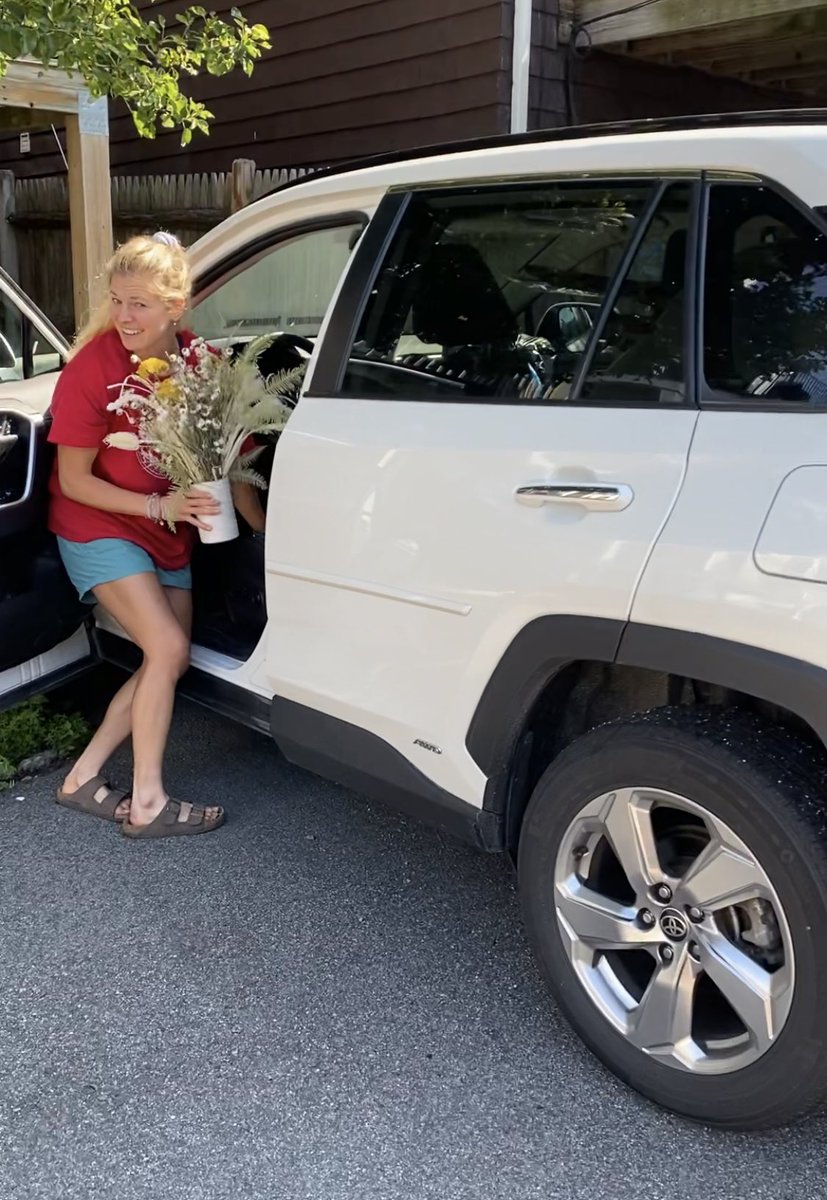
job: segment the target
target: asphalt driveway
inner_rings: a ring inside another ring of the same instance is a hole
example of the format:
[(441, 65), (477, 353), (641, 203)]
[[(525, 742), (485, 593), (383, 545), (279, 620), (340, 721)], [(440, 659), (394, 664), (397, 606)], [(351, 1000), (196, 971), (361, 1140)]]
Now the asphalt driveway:
[(169, 776), (174, 795), (228, 804), (232, 820), (218, 835), (162, 843), (130, 844), (109, 825), (60, 810), (51, 801), (55, 780), (46, 776), (0, 796), (0, 1192), (1, 1200), (346, 1200), (595, 1200), (700, 1200), (814, 1198), (827, 1195), (827, 1121), (819, 1119), (786, 1134), (727, 1136), (688, 1126), (648, 1106), (617, 1083), (587, 1054), (550, 1004), (523, 939), (511, 869), (286, 765), (266, 739), (183, 703), (176, 715)]

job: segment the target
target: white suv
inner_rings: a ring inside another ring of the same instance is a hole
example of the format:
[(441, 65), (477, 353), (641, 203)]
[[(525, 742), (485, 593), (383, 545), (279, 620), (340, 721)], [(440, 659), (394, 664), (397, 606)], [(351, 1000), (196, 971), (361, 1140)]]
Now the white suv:
[[(486, 850), (515, 855), (528, 932), (553, 996), (594, 1053), (645, 1096), (696, 1119), (734, 1128), (761, 1128), (809, 1113), (827, 1096), (827, 230), (827, 126), (819, 113), (785, 113), (546, 134), (464, 146), (329, 173), (278, 191), (225, 222), (196, 245), (196, 332), (225, 344), (276, 331), (264, 370), (308, 362), (303, 394), (274, 454), (264, 543), (252, 536), (198, 554), (193, 665), (183, 691), (272, 735), (289, 760), (380, 798)], [(18, 439), (5, 461), (0, 689), (8, 703), (101, 657), (127, 665), (136, 650), (103, 614), (86, 626), (42, 532), (42, 429), (21, 407), (4, 400), (7, 435)]]

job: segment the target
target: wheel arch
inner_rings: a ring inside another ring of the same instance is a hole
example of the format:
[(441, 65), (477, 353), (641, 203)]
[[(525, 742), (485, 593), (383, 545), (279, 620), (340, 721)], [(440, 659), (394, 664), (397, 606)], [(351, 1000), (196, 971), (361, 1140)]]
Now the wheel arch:
[(827, 671), (813, 664), (753, 646), (688, 631), (579, 616), (549, 616), (530, 622), (514, 639), (489, 680), (470, 725), (465, 745), (489, 778), (484, 807), (503, 821), (505, 846), (513, 852), (531, 792), (544, 769), (572, 740), (596, 726), (668, 705), (712, 705), (764, 712), (779, 724), (792, 727), (827, 761)]

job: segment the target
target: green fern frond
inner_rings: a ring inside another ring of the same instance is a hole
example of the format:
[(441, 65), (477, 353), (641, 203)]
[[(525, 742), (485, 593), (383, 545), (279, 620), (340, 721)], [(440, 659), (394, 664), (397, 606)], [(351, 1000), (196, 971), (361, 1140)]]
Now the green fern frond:
[(267, 486), (267, 481), (264, 476), (259, 473), (248, 468), (241, 467), (237, 466), (231, 469), (229, 477), (232, 482), (242, 483), (246, 483), (259, 489), (265, 489)]
[(278, 335), (277, 333), (272, 333), (261, 335), (252, 339), (246, 346), (236, 361), (237, 364), (253, 365), (257, 369), (257, 360), (260, 355), (272, 345)]

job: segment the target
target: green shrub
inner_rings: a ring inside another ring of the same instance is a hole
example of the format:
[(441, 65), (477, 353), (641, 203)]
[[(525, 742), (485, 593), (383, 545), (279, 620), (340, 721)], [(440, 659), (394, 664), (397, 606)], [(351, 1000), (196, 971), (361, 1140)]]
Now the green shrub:
[(38, 697), (17, 707), (0, 714), (0, 755), (16, 766), (24, 759), (47, 748), (46, 735), (47, 714), (45, 697)]
[(48, 748), (53, 749), (62, 758), (72, 756), (81, 750), (89, 739), (91, 732), (87, 723), (81, 715), (75, 714), (53, 713), (47, 725), (47, 740)]
[(30, 700), (10, 710), (0, 713), (0, 787), (7, 786), (13, 781), (20, 763), (33, 755), (50, 749), (63, 759), (80, 750), (89, 737), (89, 727), (80, 715), (56, 712), (51, 709), (45, 697), (41, 696)]

